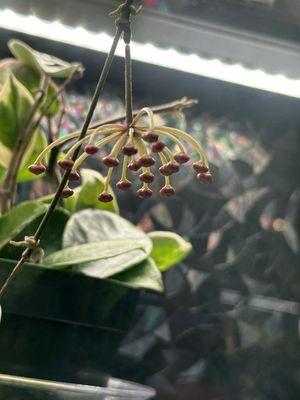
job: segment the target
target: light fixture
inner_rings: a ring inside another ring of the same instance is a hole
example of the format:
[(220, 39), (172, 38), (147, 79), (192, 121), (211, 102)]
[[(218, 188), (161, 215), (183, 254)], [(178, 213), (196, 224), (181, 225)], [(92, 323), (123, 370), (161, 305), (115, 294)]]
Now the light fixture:
[[(195, 54), (190, 55), (181, 53), (174, 49), (163, 49), (151, 44), (141, 44), (133, 41), (132, 46), (133, 58), (139, 61), (192, 74), (228, 82), (253, 88), (297, 98), (300, 98), (300, 79), (290, 79), (283, 75), (273, 75), (259, 69), (253, 70), (237, 64), (231, 65), (217, 59), (210, 60)], [(18, 14), (10, 9), (0, 10), (0, 27), (11, 30), (86, 48), (102, 52), (107, 52), (109, 48), (112, 38), (105, 33), (98, 33), (89, 31), (81, 27), (76, 28), (62, 24), (59, 21), (51, 22), (33, 16), (29, 16)], [(120, 46), (115, 54), (123, 57), (123, 50)]]

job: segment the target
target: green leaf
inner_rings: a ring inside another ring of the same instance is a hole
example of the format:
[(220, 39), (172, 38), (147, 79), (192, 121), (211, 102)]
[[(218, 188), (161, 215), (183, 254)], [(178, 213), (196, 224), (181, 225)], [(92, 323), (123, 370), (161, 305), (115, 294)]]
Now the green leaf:
[[(89, 169), (81, 169), (80, 173), (82, 181), (82, 185), (79, 190), (78, 188), (72, 199), (71, 208), (73, 205), (73, 212), (78, 211), (89, 208), (98, 209), (119, 213), (119, 210), (115, 194), (113, 202), (108, 203), (103, 203), (98, 201), (97, 199), (99, 195), (103, 190), (105, 181), (105, 179), (99, 172)], [(112, 188), (110, 188), (111, 193), (113, 194)]]
[(0, 249), (6, 244), (13, 238), (17, 236), (22, 230), (36, 218), (41, 215), (45, 213), (48, 207), (42, 203), (35, 201), (29, 201), (22, 203), (14, 208), (8, 213), (0, 217)]
[(20, 40), (13, 39), (9, 41), (8, 46), (12, 53), (17, 59), (34, 68), (36, 71), (45, 73), (49, 76), (57, 78), (66, 78), (72, 75), (75, 71), (79, 69), (83, 70), (82, 64), (78, 63), (69, 63), (50, 55), (38, 52), (34, 50), (29, 46)]
[(29, 155), (24, 164), (20, 169), (18, 173), (17, 180), (18, 183), (29, 181), (33, 180), (40, 179), (40, 177), (41, 176), (32, 174), (28, 169), (29, 165), (33, 164), (36, 159), (38, 156), (47, 145), (46, 139), (45, 139), (44, 135), (40, 132), (39, 131), (36, 135), (36, 139), (34, 141), (34, 146), (31, 150)]
[[(13, 149), (17, 139), (32, 107), (34, 101), (32, 96), (28, 90), (11, 74), (6, 80), (0, 92), (0, 142), (8, 149)], [(5, 166), (7, 166), (7, 159)]]
[(82, 264), (91, 261), (107, 259), (129, 252), (129, 251), (141, 248), (141, 244), (139, 241), (129, 240), (108, 240), (100, 242), (90, 243), (70, 247), (54, 253), (44, 259), (43, 264), (52, 266), (53, 267), (67, 267), (73, 264)]
[[(2, 86), (9, 75), (13, 74), (22, 85), (24, 85), (34, 98), (40, 86), (41, 78), (41, 73), (36, 70), (30, 66), (25, 64), (18, 60), (12, 58), (10, 59), (6, 59), (0, 62), (0, 83)], [(58, 88), (54, 82), (51, 79), (49, 85), (42, 107), (52, 99)], [(53, 103), (48, 112), (50, 116), (56, 115), (60, 108), (61, 101), (57, 98)]]
[(148, 259), (136, 266), (130, 269), (119, 274), (113, 276), (110, 280), (112, 282), (117, 282), (128, 287), (136, 289), (148, 289), (160, 292), (164, 292), (164, 287), (161, 274), (156, 266), (154, 261), (149, 257)]
[(129, 240), (134, 242), (139, 241), (141, 249), (134, 249), (125, 253), (112, 257), (108, 260), (99, 260), (82, 264), (75, 269), (89, 276), (100, 278), (105, 278), (122, 271), (128, 269), (146, 259), (150, 253), (152, 248), (152, 243), (145, 233), (126, 220), (117, 215), (110, 212), (97, 210), (88, 209), (75, 213), (68, 222), (64, 233), (63, 244), (64, 248), (87, 243), (104, 242), (108, 240)]
[[(45, 252), (46, 256), (54, 252), (61, 250), (62, 246), (62, 238), (64, 229), (67, 222), (69, 218), (69, 213), (65, 210), (61, 208), (57, 208), (50, 217), (49, 222), (41, 238), (40, 245)], [(36, 218), (30, 223), (20, 232), (12, 238), (16, 241), (23, 240), (25, 236), (31, 235), (35, 232), (41, 221), (43, 215), (41, 215)], [(24, 249), (7, 244), (0, 251), (0, 257), (4, 258), (18, 260), (20, 256)]]
[(186, 241), (180, 236), (172, 232), (158, 231), (150, 233), (148, 236), (152, 239), (153, 247), (151, 254), (151, 256), (155, 262), (160, 271), (165, 271), (177, 263), (181, 261), (188, 255), (192, 248), (191, 244)]
[(151, 254), (152, 246), (151, 239), (140, 229), (135, 226), (130, 222), (116, 214), (106, 211), (87, 209), (78, 212), (71, 216), (64, 233), (63, 244), (64, 248), (79, 244), (99, 242), (106, 240), (130, 239), (139, 241), (147, 255)]

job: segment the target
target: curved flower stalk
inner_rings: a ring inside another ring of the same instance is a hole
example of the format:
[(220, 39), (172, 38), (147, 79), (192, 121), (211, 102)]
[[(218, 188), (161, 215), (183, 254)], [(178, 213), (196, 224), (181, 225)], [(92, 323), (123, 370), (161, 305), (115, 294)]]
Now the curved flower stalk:
[[(171, 183), (171, 176), (179, 171), (182, 166), (190, 161), (186, 145), (195, 150), (199, 158), (193, 165), (198, 181), (205, 184), (211, 183), (213, 179), (209, 169), (209, 164), (202, 146), (190, 135), (182, 130), (165, 126), (155, 126), (153, 111), (149, 108), (143, 108), (135, 117), (130, 125), (125, 126), (121, 124), (107, 124), (95, 129), (88, 130), (86, 137), (72, 145), (63, 158), (57, 162), (61, 168), (71, 171), (69, 180), (80, 180), (79, 168), (88, 157), (95, 154), (106, 145), (112, 145), (111, 151), (102, 159), (103, 164), (108, 167), (104, 190), (98, 197), (99, 201), (106, 202), (112, 201), (113, 197), (109, 190), (111, 180), (114, 170), (120, 164), (120, 160), (122, 156), (122, 169), (120, 178), (116, 185), (119, 190), (127, 190), (133, 185), (128, 176), (128, 171), (139, 174), (138, 178), (143, 185), (137, 192), (140, 198), (146, 199), (152, 196), (151, 184), (155, 179), (153, 168), (156, 163), (160, 163), (159, 172), (164, 178), (165, 184), (160, 191), (160, 195), (168, 197), (174, 195), (175, 191)], [(46, 171), (45, 161), (50, 150), (56, 147), (78, 138), (80, 132), (75, 132), (64, 138), (60, 138), (47, 147), (38, 157), (33, 165), (29, 167), (30, 171), (35, 174), (40, 174)], [(71, 159), (74, 153), (83, 144), (85, 150), (75, 162)], [(69, 181), (62, 192), (62, 197), (72, 196), (74, 192), (69, 186)], [(166, 143), (171, 143), (173, 147), (168, 147)]]

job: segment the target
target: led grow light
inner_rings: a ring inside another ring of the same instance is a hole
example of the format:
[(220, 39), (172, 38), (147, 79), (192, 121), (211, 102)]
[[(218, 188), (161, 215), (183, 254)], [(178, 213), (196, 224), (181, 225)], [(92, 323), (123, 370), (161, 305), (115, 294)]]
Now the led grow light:
[[(132, 42), (132, 54), (134, 59), (139, 61), (189, 73), (267, 91), (297, 98), (300, 98), (300, 79), (292, 79), (288, 78), (283, 75), (275, 75), (269, 74), (261, 70), (252, 70), (240, 65), (230, 65), (217, 59), (209, 60), (195, 54), (190, 55), (181, 53), (173, 49), (163, 49), (151, 44), (141, 44), (136, 42)], [(81, 27), (74, 28), (63, 24), (57, 21), (53, 22), (46, 21), (33, 16), (27, 16), (15, 13), (11, 10), (7, 9), (5, 10), (0, 10), (0, 27), (36, 36), (82, 47), (102, 52), (108, 52), (112, 37), (104, 33), (98, 33), (89, 31)], [(120, 45), (116, 51), (116, 55), (123, 56), (123, 49)]]

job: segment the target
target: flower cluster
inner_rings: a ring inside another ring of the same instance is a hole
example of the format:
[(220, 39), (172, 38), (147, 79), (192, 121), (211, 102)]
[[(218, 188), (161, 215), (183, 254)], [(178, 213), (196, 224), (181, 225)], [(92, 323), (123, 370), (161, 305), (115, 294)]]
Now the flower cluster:
[[(171, 184), (170, 176), (180, 171), (182, 165), (188, 163), (190, 159), (185, 146), (185, 142), (198, 153), (200, 159), (192, 165), (197, 174), (197, 180), (204, 184), (213, 182), (206, 156), (200, 144), (189, 134), (178, 129), (162, 126), (155, 126), (153, 111), (149, 108), (143, 108), (135, 117), (131, 125), (127, 126), (119, 124), (108, 124), (88, 131), (85, 138), (76, 142), (58, 163), (61, 168), (70, 171), (69, 180), (80, 180), (78, 169), (83, 162), (91, 155), (96, 154), (102, 147), (113, 142), (112, 150), (101, 160), (108, 169), (103, 192), (98, 197), (99, 201), (108, 202), (113, 201), (113, 196), (110, 191), (110, 183), (114, 169), (120, 164), (119, 155), (123, 154), (121, 178), (116, 185), (119, 190), (127, 190), (133, 185), (127, 176), (128, 170), (138, 173), (142, 186), (137, 192), (140, 198), (145, 199), (150, 198), (153, 193), (149, 185), (156, 179), (151, 169), (157, 162), (153, 155), (157, 155), (160, 163), (159, 172), (164, 177), (165, 183), (161, 189), (160, 194), (167, 197), (174, 195), (175, 191)], [(30, 172), (38, 175), (46, 171), (44, 161), (48, 153), (54, 148), (79, 137), (79, 133), (75, 132), (52, 143), (39, 155), (34, 164), (29, 167)], [(67, 184), (62, 193), (62, 197), (66, 198), (72, 196), (74, 192)], [(85, 145), (83, 154), (79, 156), (75, 162), (72, 159), (75, 151), (83, 145)], [(174, 152), (166, 145), (164, 138), (174, 144)], [(144, 122), (144, 116), (148, 116), (147, 123)]]

